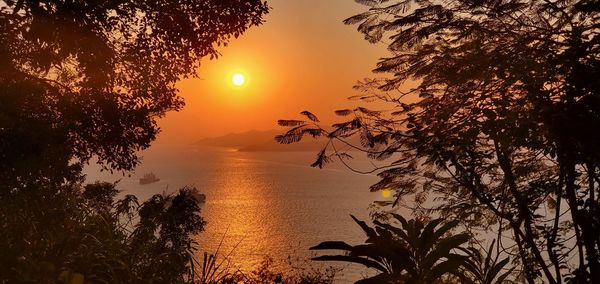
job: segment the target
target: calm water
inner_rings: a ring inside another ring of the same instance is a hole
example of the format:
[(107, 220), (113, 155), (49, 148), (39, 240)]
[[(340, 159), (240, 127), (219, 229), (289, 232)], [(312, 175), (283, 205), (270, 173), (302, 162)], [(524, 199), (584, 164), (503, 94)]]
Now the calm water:
[[(307, 152), (268, 152), (252, 153), (230, 150), (157, 145), (142, 154), (143, 162), (130, 177), (100, 173), (94, 165), (86, 170), (89, 181), (101, 180), (110, 181), (121, 179), (119, 186), (126, 194), (136, 194), (141, 201), (157, 193), (165, 191), (171, 192), (185, 185), (195, 186), (208, 197), (202, 209), (202, 215), (208, 222), (205, 231), (198, 236), (199, 250), (213, 253), (218, 250), (221, 257), (228, 256), (234, 266), (244, 271), (248, 271), (255, 267), (269, 254), (275, 261), (275, 268), (286, 268), (288, 256), (300, 257), (295, 265), (302, 265), (302, 261), (311, 255), (307, 248), (327, 240), (342, 240), (352, 243), (360, 243), (366, 240), (361, 230), (350, 218), (349, 213), (361, 219), (368, 220), (368, 205), (379, 196), (368, 191), (368, 186), (378, 180), (376, 176), (354, 174), (338, 165), (321, 170), (309, 167), (317, 153)], [(360, 278), (366, 271), (359, 266), (343, 265), (344, 270), (338, 279), (340, 283)], [(139, 185), (138, 178), (147, 172), (154, 172), (162, 181), (148, 185)]]

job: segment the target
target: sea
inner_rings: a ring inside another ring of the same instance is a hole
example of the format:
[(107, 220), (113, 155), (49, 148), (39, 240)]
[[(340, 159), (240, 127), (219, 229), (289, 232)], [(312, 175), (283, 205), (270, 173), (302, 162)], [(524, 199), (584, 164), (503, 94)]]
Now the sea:
[[(156, 194), (173, 192), (185, 186), (195, 187), (206, 196), (206, 201), (202, 204), (201, 215), (207, 222), (205, 230), (196, 237), (198, 256), (201, 262), (204, 252), (217, 255), (217, 262), (230, 271), (241, 271), (248, 273), (258, 267), (267, 257), (273, 260), (271, 267), (272, 271), (295, 271), (321, 269), (331, 266), (341, 270), (336, 273), (336, 283), (350, 283), (375, 273), (357, 264), (311, 262), (311, 257), (324, 253), (308, 250), (323, 241), (339, 240), (354, 244), (364, 243), (366, 237), (361, 229), (351, 218), (351, 214), (362, 220), (369, 221), (370, 206), (373, 201), (383, 199), (379, 194), (369, 192), (369, 186), (379, 180), (375, 174), (356, 174), (338, 162), (321, 169), (309, 167), (316, 157), (317, 152), (242, 152), (229, 148), (164, 145), (156, 145), (141, 153), (142, 161), (135, 171), (128, 173), (109, 173), (92, 164), (85, 169), (88, 182), (100, 181), (117, 182), (122, 195), (135, 194), (141, 202)], [(152, 171), (161, 181), (145, 185), (139, 184), (139, 178)], [(369, 161), (352, 161), (354, 168), (369, 168)]]

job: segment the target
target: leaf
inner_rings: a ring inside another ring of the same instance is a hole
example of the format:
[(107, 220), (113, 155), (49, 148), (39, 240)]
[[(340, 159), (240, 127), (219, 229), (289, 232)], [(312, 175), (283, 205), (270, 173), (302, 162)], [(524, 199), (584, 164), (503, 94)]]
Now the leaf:
[(377, 275), (372, 277), (359, 280), (354, 284), (373, 284), (390, 283), (394, 283), (395, 280), (399, 280), (394, 275), (383, 273)]
[(408, 243), (410, 242), (410, 239), (407, 233), (408, 232), (406, 232), (400, 228), (395, 227), (389, 224), (382, 223), (376, 220), (374, 222), (376, 225), (386, 229), (387, 230), (394, 233), (401, 239)]
[[(438, 279), (444, 275), (451, 273), (452, 274), (458, 274), (457, 270), (465, 261), (467, 257), (457, 255), (456, 256), (448, 259), (438, 264), (431, 268), (431, 271), (428, 276), (429, 276), (427, 280), (432, 281)], [(432, 282), (427, 282), (430, 283)]]
[(423, 252), (427, 252), (427, 251), (432, 248), (430, 247), (437, 242), (436, 236), (434, 234), (435, 227), (439, 225), (444, 220), (440, 218), (428, 222), (421, 233), (419, 245), (419, 247)]
[(446, 223), (436, 231), (435, 232), (433, 238), (433, 239), (437, 239), (439, 238), (447, 232), (455, 227), (459, 224), (459, 222), (458, 220), (454, 220), (447, 223)]
[(496, 239), (494, 239), (490, 245), (487, 251), (488, 252), (485, 259), (484, 260), (483, 265), (484, 263), (484, 271), (486, 271), (490, 269), (492, 260), (492, 254)]
[(347, 116), (353, 113), (353, 111), (349, 109), (343, 109), (341, 110), (336, 110), (335, 113), (336, 115), (341, 116)]
[(297, 126), (289, 130), (284, 134), (275, 136), (275, 141), (281, 144), (289, 144), (293, 143), (298, 142), (302, 139), (304, 134), (308, 132), (309, 133), (312, 131), (307, 131), (304, 124)]
[(359, 118), (355, 118), (355, 119), (341, 123), (338, 123), (333, 125), (336, 129), (329, 134), (330, 139), (331, 138), (340, 137), (346, 137), (351, 135), (354, 134), (354, 130), (358, 129), (362, 126), (362, 122)]
[(349, 25), (357, 24), (363, 21), (373, 14), (370, 12), (365, 12), (348, 18), (343, 21), (344, 24)]
[(363, 107), (359, 107), (356, 109), (362, 113), (373, 116), (376, 116), (380, 114), (380, 112), (379, 111), (375, 111), (367, 109)]
[(321, 136), (325, 134), (324, 130), (315, 128), (307, 128), (301, 131), (305, 134), (308, 134), (312, 136), (314, 138)]
[(315, 122), (319, 122), (318, 118), (315, 115), (308, 111), (304, 111), (299, 114), (301, 114), (305, 116), (311, 120), (311, 121)]
[(305, 124), (305, 121), (297, 120), (278, 120), (278, 124), (281, 126), (287, 127), (291, 127), (303, 125)]
[[(509, 260), (509, 258), (505, 258), (492, 267), (491, 268), (487, 274), (486, 277), (490, 282), (500, 273), (506, 264), (508, 264)], [(498, 283), (501, 283), (499, 280)]]
[(330, 162), (330, 158), (328, 157), (327, 156), (325, 151), (326, 149), (324, 148), (319, 152), (317, 156), (317, 160), (312, 164), (311, 163), (311, 167), (316, 167), (323, 168), (324, 164)]
[(377, 238), (377, 235), (374, 229), (368, 226), (365, 222), (358, 219), (352, 215), (350, 215), (353, 220), (361, 227), (366, 234), (369, 239), (376, 238)]

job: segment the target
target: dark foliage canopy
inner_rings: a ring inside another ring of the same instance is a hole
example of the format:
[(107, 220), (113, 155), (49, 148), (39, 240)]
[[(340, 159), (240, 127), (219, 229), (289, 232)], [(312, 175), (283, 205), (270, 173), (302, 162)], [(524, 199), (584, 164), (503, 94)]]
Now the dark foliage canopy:
[(87, 1), (0, 0), (0, 205), (0, 283), (190, 283), (195, 277), (191, 264), (194, 251), (194, 238), (204, 227), (195, 190), (186, 187), (174, 194), (160, 194), (140, 203), (134, 195), (120, 196), (114, 184), (102, 183), (83, 185), (82, 165), (95, 157), (106, 170), (132, 170), (138, 163), (137, 151), (149, 147), (159, 131), (156, 120), (167, 112), (182, 109), (183, 101), (177, 94), (175, 83), (181, 78), (195, 76), (201, 58), (218, 56), (217, 48), (261, 21), (268, 10), (267, 3), (259, 0)]
[(201, 57), (218, 57), (217, 46), (226, 45), (231, 37), (237, 37), (251, 26), (260, 24), (269, 7), (260, 0), (245, 0), (109, 1), (59, 1), (1, 0), (0, 5), (0, 120), (0, 169), (3, 174), (24, 175), (33, 171), (27, 168), (33, 159), (45, 164), (39, 170), (61, 172), (75, 170), (66, 166), (70, 160), (87, 161), (95, 154), (107, 169), (130, 170), (138, 163), (136, 151), (148, 147), (159, 131), (156, 120), (168, 111), (182, 109), (183, 101), (177, 94), (175, 83), (182, 78), (195, 75)]
[(460, 254), (461, 250), (466, 250), (465, 244), (470, 238), (468, 234), (449, 234), (458, 225), (458, 221), (443, 223), (443, 219), (437, 219), (426, 222), (414, 219), (407, 220), (399, 214), (394, 214), (392, 220), (400, 224), (400, 227), (392, 226), (393, 223), (374, 221), (375, 227), (370, 227), (364, 222), (352, 217), (365, 233), (367, 237), (366, 244), (352, 245), (339, 241), (328, 241), (311, 248), (311, 250), (341, 250), (345, 254), (333, 255), (321, 255), (312, 259), (322, 261), (339, 261), (357, 263), (376, 270), (379, 274), (356, 282), (357, 284), (382, 283), (443, 283), (442, 280), (448, 277), (453, 276), (466, 278), (463, 267), (467, 267), (468, 257), (464, 254)]
[(188, 265), (193, 254), (193, 237), (203, 230), (205, 222), (199, 215), (200, 209), (196, 197), (196, 191), (192, 188), (184, 188), (174, 195), (156, 195), (147, 201), (140, 204), (135, 196), (128, 195), (117, 199), (118, 190), (111, 183), (95, 183), (83, 187), (76, 184), (64, 185), (59, 188), (53, 185), (22, 190), (2, 199), (4, 205), (0, 210), (0, 250), (0, 282), (5, 283), (186, 283), (193, 275)]
[[(397, 1), (358, 1), (368, 6), (368, 10), (346, 20), (346, 24), (356, 24), (368, 41), (385, 43), (392, 54), (379, 62), (375, 71), (392, 75), (383, 79), (367, 79), (357, 86), (359, 100), (383, 102), (385, 111), (371, 110), (363, 106), (335, 112), (349, 119), (325, 129), (310, 117), (304, 121), (280, 121), (291, 130), (276, 138), (283, 143), (293, 143), (305, 135), (326, 136), (331, 139), (314, 164), (319, 167), (336, 156), (348, 164), (349, 150), (363, 150), (374, 160), (383, 161), (375, 169), (362, 172), (377, 172), (382, 179), (370, 189), (374, 191), (387, 189), (395, 192), (396, 200), (379, 204), (409, 206), (418, 214), (438, 214), (464, 221), (470, 228), (488, 231), (495, 226), (497, 234), (507, 234), (515, 245), (505, 252), (519, 255), (522, 266), (521, 279), (531, 284), (541, 278), (550, 283), (561, 283), (565, 280), (600, 283), (600, 240), (597, 233), (600, 229), (600, 180), (597, 175), (600, 168), (600, 34), (600, 3), (593, 0), (558, 1), (548, 0), (465, 0), (433, 1), (409, 0)], [(352, 136), (361, 138), (359, 146), (349, 142)]]

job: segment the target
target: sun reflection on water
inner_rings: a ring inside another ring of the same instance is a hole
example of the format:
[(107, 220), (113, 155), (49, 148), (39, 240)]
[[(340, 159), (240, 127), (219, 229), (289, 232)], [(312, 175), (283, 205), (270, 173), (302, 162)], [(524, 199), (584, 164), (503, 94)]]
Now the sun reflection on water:
[(241, 269), (246, 271), (257, 266), (262, 259), (261, 255), (277, 255), (281, 253), (277, 248), (286, 241), (276, 231), (284, 227), (281, 209), (281, 205), (277, 204), (275, 194), (281, 194), (274, 191), (272, 183), (264, 178), (269, 174), (264, 164), (248, 159), (240, 159), (237, 154), (229, 157), (224, 162), (226, 166), (217, 172), (216, 177), (218, 184), (213, 190), (214, 199), (207, 201), (206, 210), (212, 216), (206, 216), (209, 221), (206, 233), (199, 236), (201, 238), (211, 236), (222, 238), (221, 247), (214, 247), (214, 240), (205, 243), (206, 249), (220, 250), (222, 256), (230, 256)]
[[(368, 192), (368, 187), (378, 179), (374, 176), (355, 175), (339, 168), (314, 169), (308, 166), (314, 158), (314, 153), (287, 152), (283, 153), (250, 153), (212, 149), (208, 151), (191, 148), (176, 149), (165, 147), (153, 147), (145, 153), (143, 162), (132, 177), (126, 179), (117, 174), (113, 177), (94, 174), (95, 170), (90, 169), (88, 178), (92, 180), (122, 181), (118, 184), (126, 191), (122, 194), (136, 194), (142, 201), (154, 194), (166, 191), (173, 191), (183, 186), (195, 186), (206, 195), (206, 203), (202, 205), (201, 215), (207, 222), (206, 231), (196, 236), (200, 257), (205, 252), (218, 254), (219, 259), (229, 258), (235, 266), (230, 268), (247, 272), (257, 267), (267, 254), (275, 259), (273, 270), (289, 268), (286, 262), (289, 255), (302, 259), (309, 259), (311, 255), (308, 248), (326, 240), (342, 240), (352, 243), (362, 243), (365, 239), (364, 234), (348, 215), (352, 214), (363, 220), (369, 220), (367, 206), (375, 199), (381, 199), (380, 195)], [(143, 186), (138, 185), (138, 175), (153, 171), (161, 178), (160, 182)], [(342, 282), (359, 279), (364, 270), (350, 265), (344, 272)]]

